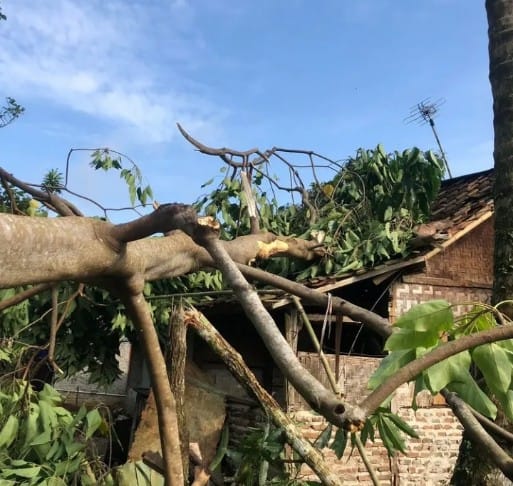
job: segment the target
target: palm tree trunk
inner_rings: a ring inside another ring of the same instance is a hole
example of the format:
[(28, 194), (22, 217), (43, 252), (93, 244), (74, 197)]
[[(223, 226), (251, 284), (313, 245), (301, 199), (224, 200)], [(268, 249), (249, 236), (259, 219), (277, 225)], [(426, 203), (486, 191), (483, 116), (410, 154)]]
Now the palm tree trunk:
[[(513, 144), (513, 0), (486, 0), (486, 8), (489, 30), (489, 75), (493, 98), (494, 128), (494, 157), (495, 177), (494, 194), (495, 216), (494, 275), (492, 302), (499, 303), (513, 298)], [(510, 483), (495, 466), (491, 458), (484, 456), (464, 435), (452, 481), (452, 484), (469, 486), (468, 485), (493, 486)], [(500, 309), (513, 318), (513, 305), (506, 305)], [(498, 422), (503, 420), (498, 416)]]

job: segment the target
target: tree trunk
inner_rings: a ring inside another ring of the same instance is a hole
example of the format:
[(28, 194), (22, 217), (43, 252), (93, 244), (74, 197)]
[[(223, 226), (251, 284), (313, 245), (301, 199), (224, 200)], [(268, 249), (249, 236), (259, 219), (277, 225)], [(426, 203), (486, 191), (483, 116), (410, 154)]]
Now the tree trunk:
[[(495, 250), (493, 301), (496, 303), (513, 298), (513, 221), (511, 214), (513, 203), (513, 2), (509, 0), (487, 0), (486, 4), (489, 28), (490, 80), (493, 94), (494, 126), (495, 137), (494, 142), (495, 180), (494, 193), (495, 215)], [(507, 313), (512, 316), (513, 307), (510, 307)]]
[[(494, 157), (495, 177), (494, 194), (495, 216), (494, 277), (492, 301), (496, 303), (513, 298), (513, 219), (510, 214), (513, 203), (513, 0), (486, 0), (486, 7), (489, 29), (489, 75), (493, 98), (494, 128)], [(491, 461), (489, 456), (483, 454), (464, 434), (456, 467), (453, 476), (452, 483), (458, 485), (490, 485), (511, 484)], [(501, 308), (508, 316), (513, 317), (513, 305), (508, 305)]]
[(169, 329), (169, 347), (166, 358), (166, 363), (172, 392), (175, 398), (176, 406), (176, 412), (180, 442), (184, 474), (184, 478), (188, 478), (189, 472), (189, 435), (187, 427), (185, 409), (185, 374), (187, 349), (186, 344), (186, 326), (183, 317), (183, 309), (181, 304), (174, 308), (170, 318)]

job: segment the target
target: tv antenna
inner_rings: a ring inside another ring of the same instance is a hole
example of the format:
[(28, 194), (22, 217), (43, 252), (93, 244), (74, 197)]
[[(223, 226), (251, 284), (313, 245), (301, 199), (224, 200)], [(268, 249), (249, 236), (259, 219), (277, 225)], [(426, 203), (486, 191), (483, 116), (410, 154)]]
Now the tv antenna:
[(449, 167), (448, 162), (436, 129), (434, 119), (437, 115), (440, 107), (445, 103), (445, 99), (441, 98), (432, 102), (430, 98), (426, 98), (417, 104), (411, 107), (409, 116), (404, 119), (408, 123), (416, 123), (420, 125), (427, 123), (429, 123), (440, 151), (441, 156), (450, 179), (452, 175)]

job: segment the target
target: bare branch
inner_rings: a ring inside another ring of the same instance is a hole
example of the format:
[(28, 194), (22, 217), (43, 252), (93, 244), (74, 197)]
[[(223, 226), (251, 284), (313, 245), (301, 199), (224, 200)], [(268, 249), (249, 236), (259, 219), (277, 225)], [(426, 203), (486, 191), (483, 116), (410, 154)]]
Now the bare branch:
[(493, 421), (489, 419), (474, 409), (467, 404), (467, 406), (476, 419), (480, 422), (483, 427), (490, 433), (497, 437), (509, 442), (509, 443), (513, 444), (513, 434), (499, 425)]
[(11, 188), (4, 177), (2, 176), (0, 179), (2, 185), (9, 199), (11, 207), (11, 213), (16, 214), (24, 214), (17, 206), (16, 199)]
[(18, 292), (10, 298), (0, 301), (0, 312), (8, 308), (18, 304), (32, 297), (52, 288), (53, 284), (46, 283), (42, 284), (36, 285), (25, 290)]
[[(352, 431), (364, 424), (358, 409), (343, 403), (340, 398), (326, 388), (303, 367), (290, 347), (256, 293), (244, 278), (224, 247), (218, 239), (215, 226), (199, 222), (198, 227), (193, 236), (196, 242), (205, 247), (212, 257), (216, 265), (221, 271), (225, 280), (234, 291), (246, 314), (257, 330), (276, 364), (287, 378), (311, 406), (335, 425), (342, 426)], [(350, 416), (350, 423), (345, 419)]]
[[(208, 147), (192, 137), (189, 133), (188, 134), (179, 123), (176, 124), (183, 137), (203, 154), (210, 155), (219, 156), (224, 162), (233, 167), (240, 168), (244, 168), (249, 164), (253, 165), (262, 163), (267, 161), (267, 156), (261, 153), (258, 148), (254, 148), (244, 151), (240, 151), (229, 148), (216, 148)], [(248, 158), (252, 155), (259, 155), (260, 160), (250, 162)], [(242, 162), (235, 162), (232, 157), (238, 157), (242, 159)]]
[(63, 375), (63, 372), (58, 366), (55, 361), (55, 354), (56, 336), (58, 329), (58, 287), (54, 285), (51, 292), (51, 306), (50, 325), (50, 334), (48, 348), (48, 362), (55, 372)]
[(4, 179), (33, 197), (35, 199), (45, 204), (62, 216), (82, 216), (82, 213), (71, 203), (54, 193), (42, 191), (18, 179), (0, 167), (0, 177)]
[[(260, 269), (241, 264), (236, 265), (246, 277), (281, 289), (291, 294), (296, 295), (310, 304), (322, 307), (326, 307), (328, 303), (328, 296), (323, 293), (277, 275), (266, 272)], [(361, 322), (377, 333), (384, 337), (388, 337), (392, 331), (389, 321), (373, 312), (358, 306), (338, 297), (332, 296), (333, 311), (345, 315), (357, 322)]]

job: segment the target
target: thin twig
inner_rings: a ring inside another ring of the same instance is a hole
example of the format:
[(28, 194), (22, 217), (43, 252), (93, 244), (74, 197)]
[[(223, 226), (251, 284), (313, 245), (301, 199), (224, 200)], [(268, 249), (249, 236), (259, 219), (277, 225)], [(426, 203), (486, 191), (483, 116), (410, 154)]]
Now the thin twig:
[(370, 476), (374, 486), (379, 486), (380, 484), (375, 471), (366, 453), (365, 448), (361, 441), (359, 433), (352, 433), (354, 441), (366, 468)]
[(55, 354), (56, 338), (58, 327), (58, 285), (53, 285), (51, 292), (51, 305), (50, 328), (50, 332), (48, 348), (48, 362), (55, 372), (62, 375), (64, 373), (55, 362)]
[(53, 284), (49, 283), (44, 283), (36, 285), (24, 290), (17, 293), (13, 296), (7, 299), (3, 299), (0, 303), (0, 312), (12, 306), (17, 305), (26, 300), (32, 297), (52, 288)]
[(311, 323), (301, 303), (299, 298), (297, 296), (293, 296), (292, 298), (295, 305), (298, 310), (301, 317), (304, 325), (307, 330), (311, 340), (322, 364), (324, 368), (333, 392), (339, 396), (341, 396), (341, 393), (337, 383), (334, 375), (331, 369), (326, 357), (321, 348), (321, 347)]

